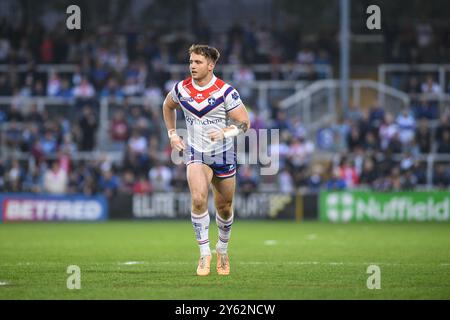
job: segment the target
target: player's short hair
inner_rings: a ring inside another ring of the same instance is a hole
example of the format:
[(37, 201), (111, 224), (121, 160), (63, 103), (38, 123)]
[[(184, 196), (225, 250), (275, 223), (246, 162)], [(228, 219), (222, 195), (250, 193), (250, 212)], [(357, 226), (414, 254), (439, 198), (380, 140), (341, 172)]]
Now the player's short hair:
[(207, 45), (195, 44), (193, 44), (189, 49), (189, 54), (195, 53), (204, 56), (215, 63), (217, 63), (218, 59), (219, 59), (220, 55), (219, 51), (215, 48)]

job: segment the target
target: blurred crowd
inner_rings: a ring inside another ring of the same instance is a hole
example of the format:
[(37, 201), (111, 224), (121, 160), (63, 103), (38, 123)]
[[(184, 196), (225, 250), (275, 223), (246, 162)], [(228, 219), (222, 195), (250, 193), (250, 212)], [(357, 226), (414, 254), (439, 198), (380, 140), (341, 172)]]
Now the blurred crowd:
[[(88, 195), (101, 193), (111, 197), (119, 193), (142, 193), (156, 191), (181, 191), (187, 189), (185, 165), (174, 165), (170, 160), (170, 148), (167, 142), (161, 111), (164, 95), (185, 75), (166, 71), (166, 64), (186, 64), (186, 50), (192, 42), (211, 43), (223, 52), (219, 64), (228, 63), (239, 65), (231, 79), (249, 108), (251, 127), (255, 129), (276, 128), (281, 132), (279, 144), (271, 147), (273, 152), (279, 152), (279, 174), (269, 177), (260, 176), (259, 166), (240, 165), (238, 172), (238, 188), (244, 192), (256, 190), (264, 185), (271, 185), (281, 192), (293, 192), (299, 188), (311, 190), (365, 187), (380, 191), (395, 190), (410, 190), (427, 183), (426, 163), (417, 156), (431, 153), (450, 154), (450, 131), (448, 110), (440, 113), (436, 101), (419, 97), (421, 93), (443, 92), (432, 76), (425, 79), (412, 78), (406, 91), (412, 95), (411, 107), (393, 115), (377, 102), (369, 111), (354, 105), (332, 129), (335, 141), (327, 151), (336, 155), (332, 161), (317, 161), (313, 155), (321, 149), (305, 129), (301, 119), (288, 117), (275, 101), (270, 103), (271, 114), (269, 120), (262, 117), (249, 83), (259, 79), (248, 63), (265, 63), (276, 66), (282, 63), (297, 65), (330, 64), (335, 47), (328, 38), (306, 41), (294, 32), (279, 32), (260, 26), (243, 27), (236, 25), (221, 37), (212, 37), (207, 25), (191, 32), (164, 32), (156, 30), (118, 34), (103, 26), (94, 33), (75, 33), (71, 37), (56, 30), (47, 33), (40, 25), (16, 29), (0, 21), (0, 64), (8, 65), (6, 71), (0, 71), (0, 97), (12, 97), (12, 103), (0, 106), (0, 137), (3, 145), (0, 156), (0, 191), (17, 192), (83, 193)], [(108, 129), (111, 150), (122, 152), (121, 161), (117, 162), (105, 155), (95, 160), (79, 160), (75, 155), (97, 150), (100, 121), (99, 100), (107, 97), (113, 106)], [(40, 96), (59, 97), (67, 102), (62, 106), (56, 106), (52, 111), (37, 104), (25, 105), (23, 98)], [(434, 187), (449, 188), (450, 172), (448, 162), (434, 165)], [(76, 70), (69, 72), (38, 72), (36, 64), (65, 64), (76, 64)], [(292, 72), (281, 72), (274, 66), (269, 79), (304, 80), (303, 75)], [(132, 97), (144, 97), (144, 105), (132, 104)], [(311, 72), (305, 80), (313, 80), (324, 76)], [(14, 156), (19, 150), (29, 157), (19, 160)], [(18, 64), (26, 64), (26, 71), (17, 71)]]

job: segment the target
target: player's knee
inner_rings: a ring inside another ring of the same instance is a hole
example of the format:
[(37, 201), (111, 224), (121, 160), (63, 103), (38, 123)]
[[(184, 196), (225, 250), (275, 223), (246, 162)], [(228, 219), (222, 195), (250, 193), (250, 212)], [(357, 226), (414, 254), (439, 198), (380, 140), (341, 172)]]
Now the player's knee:
[(198, 212), (202, 212), (206, 211), (207, 207), (207, 196), (201, 193), (195, 193), (193, 194), (192, 195), (192, 209)]
[(226, 203), (218, 205), (217, 204), (217, 208), (216, 208), (219, 214), (223, 219), (228, 220), (230, 217), (231, 219), (232, 211), (232, 206), (231, 201), (230, 203)]

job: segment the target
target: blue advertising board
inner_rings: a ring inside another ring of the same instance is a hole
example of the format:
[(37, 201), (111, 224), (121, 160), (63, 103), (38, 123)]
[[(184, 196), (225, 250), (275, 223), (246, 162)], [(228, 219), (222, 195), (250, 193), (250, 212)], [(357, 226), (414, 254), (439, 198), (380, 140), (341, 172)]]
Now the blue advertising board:
[(0, 221), (6, 222), (11, 221), (95, 221), (106, 220), (108, 217), (108, 205), (105, 196), (91, 196), (77, 195), (63, 196), (53, 195), (14, 193), (2, 193), (0, 196)]

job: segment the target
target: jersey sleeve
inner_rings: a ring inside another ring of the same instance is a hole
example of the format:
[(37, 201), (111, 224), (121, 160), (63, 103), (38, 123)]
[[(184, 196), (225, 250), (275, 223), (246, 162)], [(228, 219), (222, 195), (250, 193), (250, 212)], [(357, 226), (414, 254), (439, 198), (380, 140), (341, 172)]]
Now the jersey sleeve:
[(224, 104), (226, 112), (228, 112), (236, 108), (243, 103), (242, 102), (242, 101), (239, 94), (236, 89), (230, 86), (226, 91), (225, 93)]
[(180, 83), (176, 83), (173, 87), (171, 91), (170, 91), (172, 98), (172, 99), (174, 102), (179, 104), (180, 102), (178, 96), (178, 84)]

